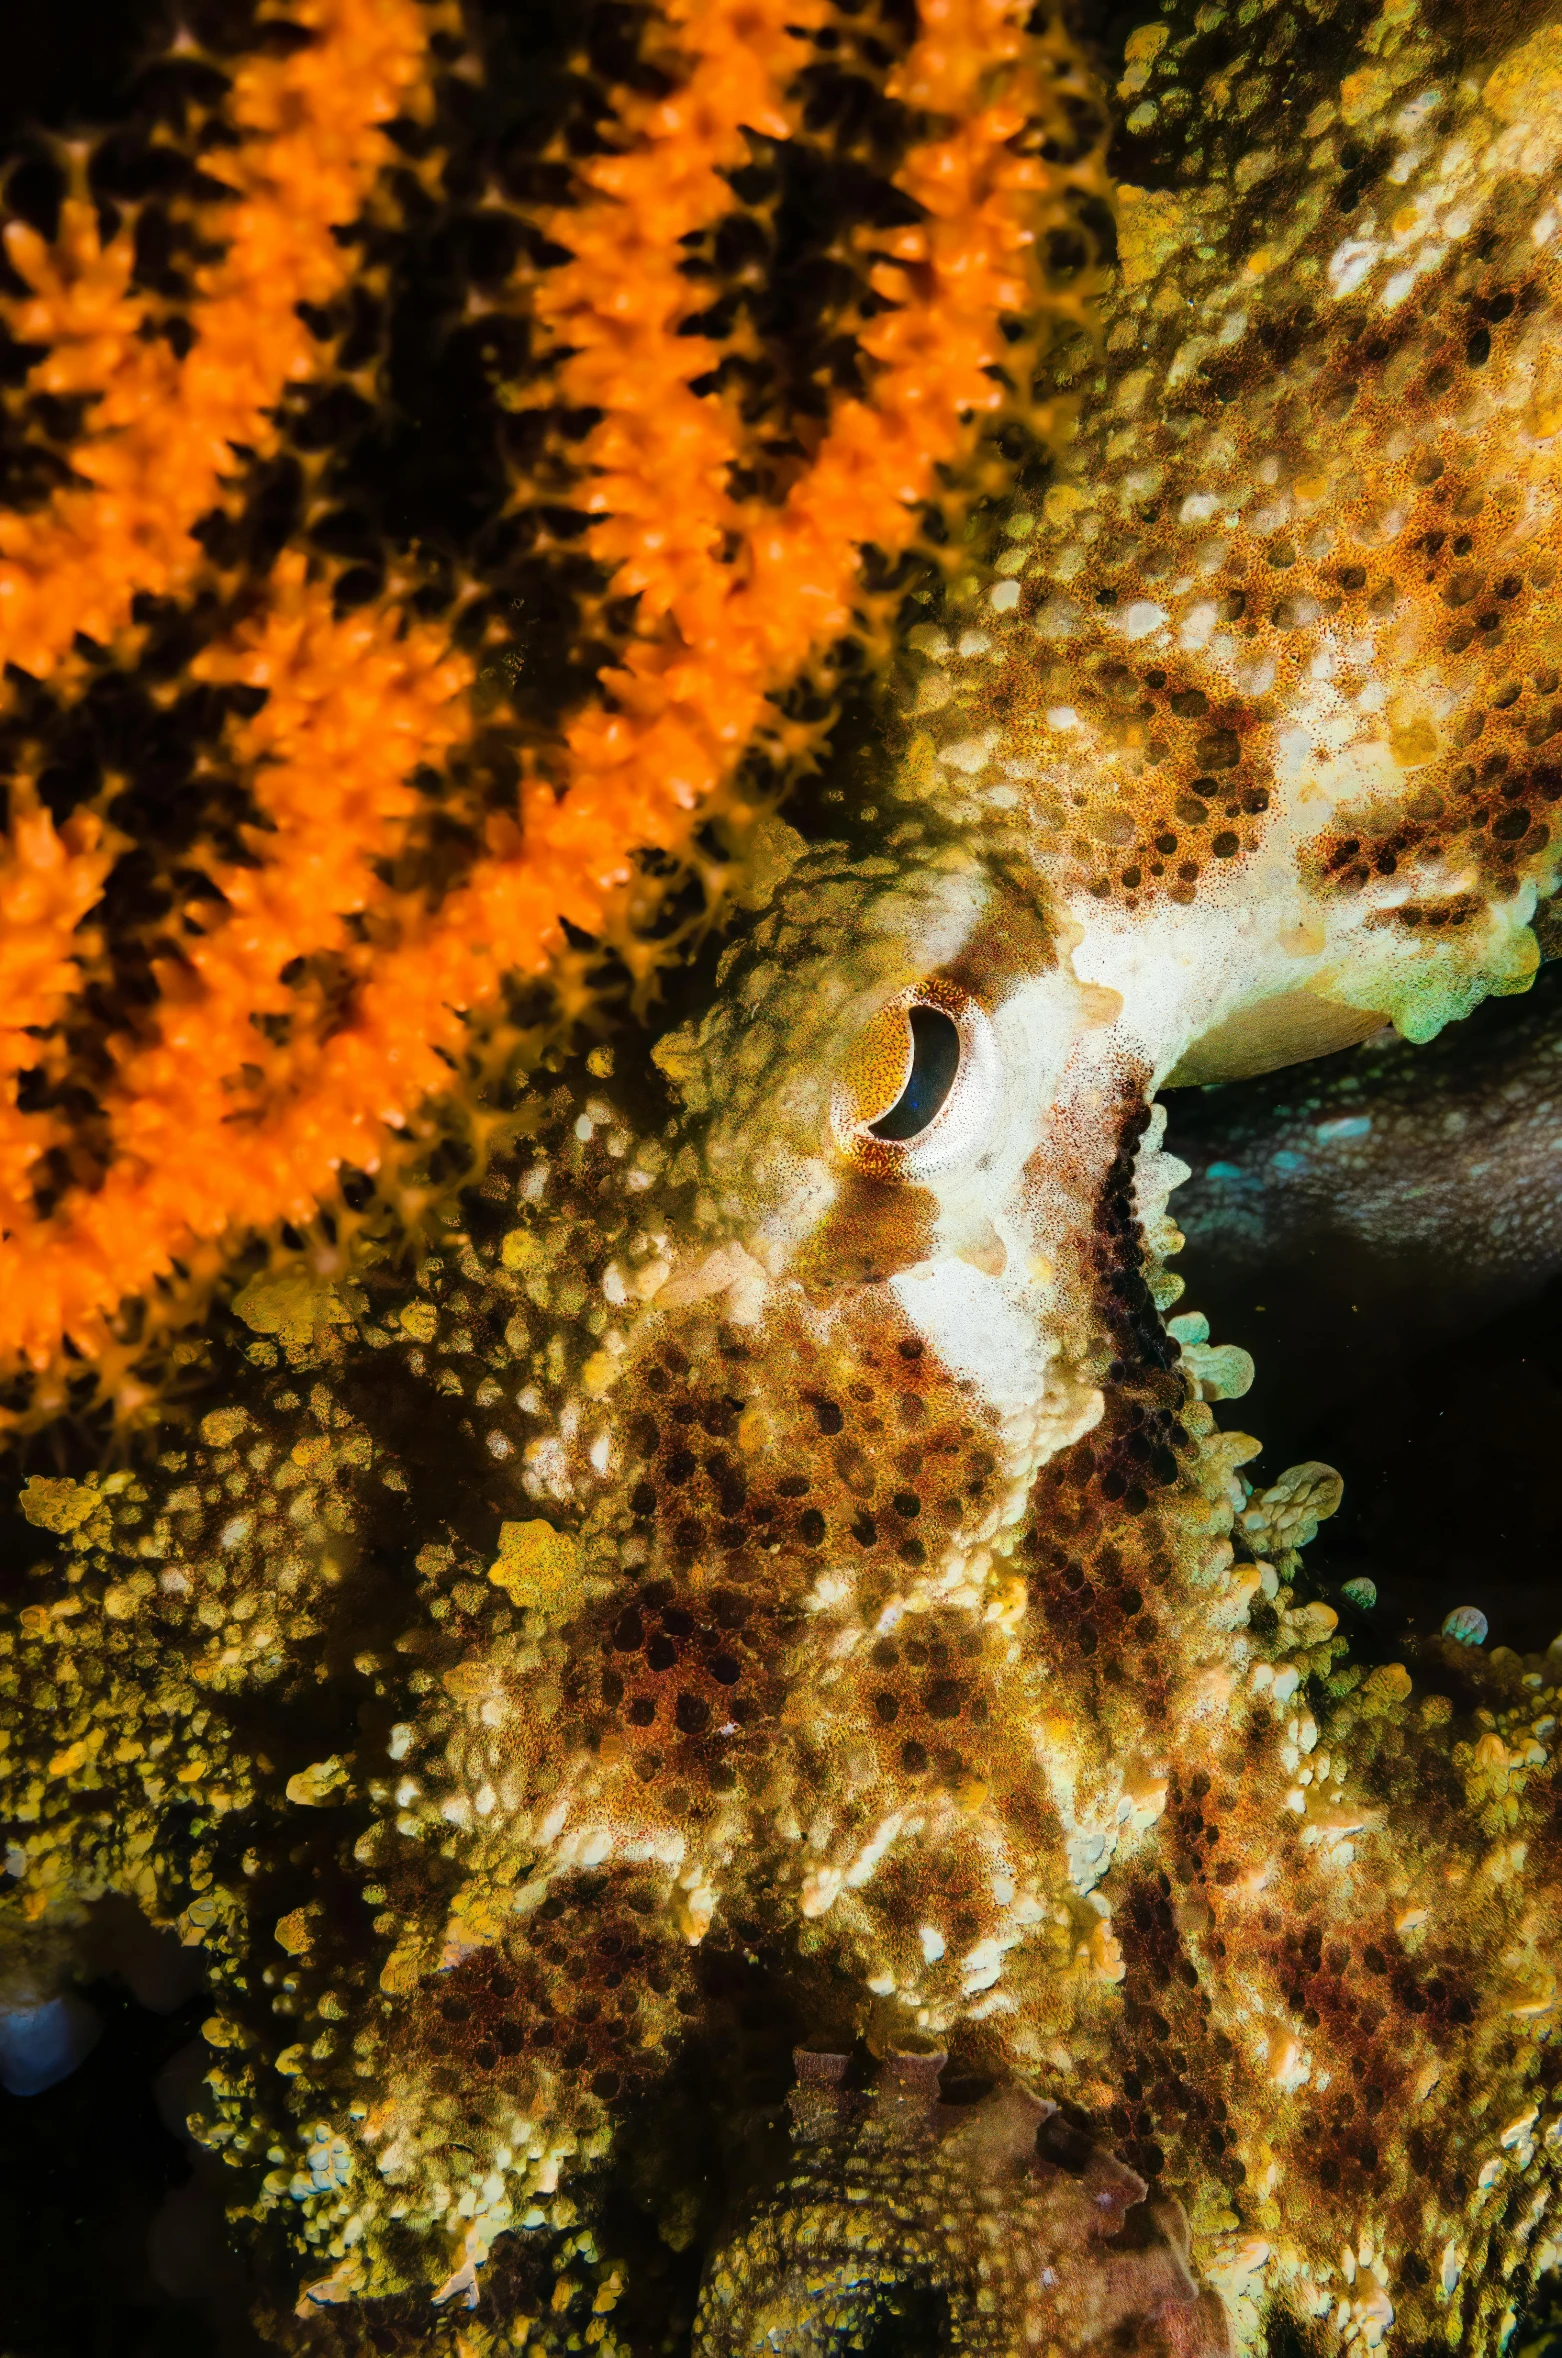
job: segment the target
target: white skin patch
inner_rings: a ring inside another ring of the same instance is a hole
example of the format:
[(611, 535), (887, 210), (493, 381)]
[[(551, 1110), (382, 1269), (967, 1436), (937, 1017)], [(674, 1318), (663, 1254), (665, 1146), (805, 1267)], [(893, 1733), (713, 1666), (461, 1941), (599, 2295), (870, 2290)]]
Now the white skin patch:
[[(939, 1207), (934, 1256), (890, 1279), (891, 1292), (917, 1332), (955, 1378), (969, 1384), (1005, 1434), (1016, 1461), (1033, 1467), (1090, 1428), (1101, 1414), (1101, 1394), (1080, 1379), (1061, 1353), (1049, 1294), (1059, 1226), (1076, 1209), (1068, 1197), (1035, 1190), (1035, 1159), (1053, 1140), (1069, 1160), (1067, 1100), (1072, 1096), (1082, 1051), (1094, 1075), (1104, 1037), (1092, 999), (1065, 970), (1055, 969), (1014, 989), (990, 1013), (990, 1050), (979, 1128), (973, 1119), (962, 1160), (926, 1179)], [(999, 1267), (982, 1265), (995, 1246)]]
[(984, 1401), (1003, 1419), (1034, 1407), (1042, 1392), (1053, 1351), (1037, 1323), (1034, 1306), (1004, 1280), (996, 1279), (957, 1259), (923, 1263), (891, 1278), (891, 1290), (914, 1327), (952, 1373), (975, 1384)]

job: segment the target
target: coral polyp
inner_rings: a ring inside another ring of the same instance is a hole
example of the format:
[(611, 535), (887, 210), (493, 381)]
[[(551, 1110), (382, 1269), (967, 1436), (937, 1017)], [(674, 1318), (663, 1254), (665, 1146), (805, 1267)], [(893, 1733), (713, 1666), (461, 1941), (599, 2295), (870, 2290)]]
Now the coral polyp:
[[(1200, 10), (1132, 32), (1118, 78), (1118, 262), (1102, 275), (1104, 117), (1079, 40), (989, 0), (871, 13), (708, 5), (592, 22), (586, 57), (509, 145), (475, 106), (481, 63), (452, 20), (428, 17), (420, 97), (389, 118), (363, 77), (345, 150), (402, 157), (332, 247), (363, 246), (352, 288), (304, 299), (338, 375), (266, 409), (287, 496), (237, 475), (156, 597), (13, 680), (23, 941), (4, 1300), (19, 1425), (103, 1395), (135, 1426), (121, 1463), (19, 1463), (21, 1564), (0, 1646), (6, 2006), (64, 2004), (107, 1907), (134, 1906), (207, 1961), (206, 2069), (192, 2128), (222, 2170), (269, 2339), (298, 2352), (1028, 2350), (1503, 2350), (1559, 2257), (1557, 1651), (1343, 1634), (1304, 1557), (1342, 1490), (1323, 1462), (1250, 1476), (1260, 1444), (1218, 1419), (1252, 1369), (1180, 1296), (1162, 1088), (1254, 1073), (1396, 1026), (1414, 1042), (1533, 975), (1553, 844), (1556, 162), (1555, 31), (1429, 11)], [(371, 436), (374, 339), (415, 386), (397, 272), (424, 298), (454, 247), (464, 375), (496, 440), (466, 538), (391, 532)], [(115, 769), (105, 712), (182, 706), (186, 835), (171, 849)], [(319, 65), (360, 21), (345, 0), (267, 52)], [(59, 234), (100, 271), (120, 232), (61, 205)], [(173, 353), (201, 353), (202, 247)]]

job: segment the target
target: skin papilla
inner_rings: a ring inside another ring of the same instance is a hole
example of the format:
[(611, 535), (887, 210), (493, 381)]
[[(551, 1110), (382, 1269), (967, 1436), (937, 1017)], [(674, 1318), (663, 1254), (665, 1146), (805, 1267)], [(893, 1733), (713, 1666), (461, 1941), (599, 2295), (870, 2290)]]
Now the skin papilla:
[[(1081, 424), (1052, 481), (997, 505), (902, 650), (902, 708), (860, 792), (760, 828), (742, 906), (664, 1024), (538, 1063), (469, 1183), (436, 1196), (414, 1254), (369, 1231), (257, 1268), (212, 1325), (191, 1425), (104, 1474), (32, 1474), (19, 1500), (36, 1564), (4, 1633), (6, 1908), (20, 1956), (58, 1958), (97, 1897), (122, 1892), (210, 1959), (209, 2069), (198, 2121), (276, 2287), (267, 2330), (295, 2351), (651, 2349), (694, 2326), (700, 2351), (835, 2348), (930, 2301), (969, 2350), (1258, 2350), (1283, 2329), (1312, 2349), (1496, 2354), (1558, 2247), (1557, 1941), (1562, 1891), (1553, 1766), (1562, 1660), (1442, 1641), (1351, 1655), (1302, 1555), (1341, 1493), (1325, 1464), (1249, 1486), (1257, 1443), (1216, 1420), (1236, 1370), (1171, 1312), (1180, 1290), (1160, 1087), (1255, 1072), (1395, 1024), (1415, 1041), (1534, 973), (1536, 900), (1555, 884), (1556, 268), (1556, 33), (1394, 4), (1380, 16), (1265, 9), (1246, 27), (1166, 20), (1131, 38), (1121, 102), (1147, 181), (1127, 197), (1100, 347), (1062, 353)], [(804, 2078), (786, 2128), (793, 2048), (852, 2058), (840, 2082)], [(938, 2113), (905, 2059), (949, 2053)]]

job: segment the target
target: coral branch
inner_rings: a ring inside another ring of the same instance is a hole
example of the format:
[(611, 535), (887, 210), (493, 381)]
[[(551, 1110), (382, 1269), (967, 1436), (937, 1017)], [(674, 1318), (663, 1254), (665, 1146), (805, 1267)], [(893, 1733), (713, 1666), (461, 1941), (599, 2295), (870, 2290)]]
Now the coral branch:
[[(298, 306), (330, 300), (350, 277), (354, 258), (333, 232), (355, 216), (392, 151), (381, 126), (413, 101), (423, 66), (425, 19), (415, 0), (311, 0), (295, 16), (316, 38), (285, 56), (249, 56), (236, 71), (227, 114), (239, 141), (203, 159), (204, 172), (229, 192), (197, 221), (203, 239), (223, 242), (222, 256), (199, 271), (186, 323), (194, 338), (182, 360), (155, 327), (152, 306), (133, 289), (134, 231), (127, 224), (105, 245), (90, 198), (68, 198), (53, 245), (20, 220), (6, 225), (5, 251), (30, 293), (5, 305), (5, 324), (20, 343), (47, 347), (27, 377), (30, 392), (89, 399), (89, 432), (69, 453), (75, 479), (35, 513), (0, 515), (0, 660), (43, 678), (55, 672), (79, 633), (109, 644), (126, 628), (135, 596), (186, 590), (204, 558), (193, 527), (221, 498), (243, 450), (265, 453), (277, 440), (272, 414), (289, 385), (311, 372), (318, 350)], [(0, 889), (7, 927), (4, 1028), (0, 1030), (0, 1217), (11, 1230), (24, 1220), (26, 1178), (57, 1133), (53, 1120), (17, 1111), (15, 1074), (35, 1059), (24, 1028), (54, 1021), (78, 979), (76, 925), (99, 896), (110, 864), (100, 824), (83, 815), (61, 833), (36, 811), (15, 820)], [(196, 1064), (209, 1075), (217, 1042), (206, 1041)], [(318, 851), (329, 858), (339, 849), (326, 832)]]
[(669, 615), (686, 638), (709, 619), (730, 588), (722, 541), (743, 519), (726, 481), (744, 441), (741, 422), (722, 398), (693, 389), (721, 357), (711, 338), (682, 332), (705, 302), (681, 267), (686, 236), (719, 220), (733, 200), (726, 176), (748, 159), (748, 132), (783, 139), (794, 128), (782, 94), (807, 55), (805, 32), (829, 13), (820, 0), (686, 0), (668, 13), (687, 66), (686, 81), (663, 100), (622, 100), (619, 120), (634, 144), (581, 167), (585, 201), (547, 216), (545, 230), (572, 258), (534, 286), (532, 311), (562, 357), (559, 388), (565, 401), (604, 412), (582, 455), (597, 477), (586, 503), (594, 517), (593, 552), (612, 570), (615, 595), (639, 597), (643, 626)]
[(187, 1238), (216, 1235), (235, 1222), (267, 1223), (313, 1202), (282, 1191), (274, 1162), (242, 1151), (264, 1089), (287, 1064), (269, 1049), (261, 1018), (287, 1015), (297, 1000), (282, 977), (294, 958), (347, 946), (345, 918), (385, 894), (368, 861), (390, 852), (417, 799), (406, 781), (420, 765), (440, 762), (464, 730), (468, 666), (449, 655), (443, 631), (408, 624), (394, 605), (336, 619), (328, 587), (307, 581), (302, 557), (283, 556), (266, 610), (252, 625), (195, 660), (196, 676), (266, 688), (266, 704), (232, 732), (235, 758), (256, 770), (256, 799), (274, 829), (279, 855), (256, 866), (224, 866), (215, 876), (229, 908), (207, 937), (189, 943), (183, 964), (161, 964), (158, 1037), (125, 1053), (115, 1086), (103, 1094), (118, 1156), (98, 1192), (73, 1195), (68, 1216), (21, 1223), (12, 1249), (26, 1238), (26, 1306), (18, 1305), (17, 1339), (32, 1356), (162, 1273)]
[[(374, 680), (365, 641), (349, 730), (374, 774), (332, 762), (321, 734), (271, 775), (283, 850), (279, 865), (224, 883), (237, 914), (164, 985), (169, 1007), (157, 1045), (125, 1060), (113, 1119), (120, 1155), (102, 1188), (16, 1230), (0, 1323), (0, 1351), (45, 1364), (64, 1334), (87, 1347), (94, 1320), (159, 1277), (190, 1241), (309, 1212), (345, 1161), (377, 1168), (386, 1133), (445, 1079), (466, 1011), (492, 997), (506, 972), (538, 970), (560, 943), (560, 919), (597, 929), (639, 846), (675, 849), (722, 791), (746, 746), (776, 717), (771, 698), (854, 623), (860, 546), (903, 551), (947, 470), (1007, 399), (1008, 322), (1051, 301), (1035, 256), (1048, 188), (1062, 202), (1062, 177), (1022, 146), (1026, 126), (1055, 112), (1017, 0), (963, 0), (933, 8), (901, 74), (905, 98), (943, 123), (907, 157), (901, 181), (928, 218), (881, 241), (875, 291), (889, 304), (861, 338), (875, 376), (866, 397), (840, 401), (813, 460), (779, 508), (737, 502), (727, 479), (743, 447), (734, 411), (698, 384), (719, 354), (708, 337), (682, 334), (698, 298), (678, 269), (681, 238), (719, 216), (750, 130), (785, 131), (784, 79), (804, 52), (795, 6), (690, 5), (678, 28), (688, 73), (671, 97), (625, 103), (625, 149), (588, 165), (584, 202), (543, 222), (571, 256), (543, 282), (535, 309), (556, 345), (562, 399), (604, 413), (586, 446), (595, 551), (612, 570), (613, 593), (638, 597), (641, 631), (604, 682), (611, 698), (580, 713), (565, 733), (567, 791), (533, 795), (523, 838), (501, 824), (471, 874), (434, 914), (402, 911), (401, 940), (370, 961), (355, 1009), (337, 1031), (296, 1042), (262, 1107), (234, 1068), (261, 1059), (250, 1015), (280, 1009), (280, 965), (326, 938), (347, 906), (332, 876), (397, 805), (406, 768), (449, 747), (455, 674), (428, 645), (378, 644), (395, 680)], [(305, 721), (270, 708), (254, 742), (286, 741)], [(408, 710), (386, 727), (383, 698), (406, 693)]]
[(306, 0), (292, 15), (316, 37), (287, 55), (250, 55), (236, 69), (228, 111), (238, 143), (203, 157), (203, 171), (231, 191), (201, 228), (224, 242), (221, 258), (199, 270), (187, 321), (194, 339), (182, 361), (163, 337), (146, 335), (146, 306), (129, 290), (134, 236), (123, 229), (105, 251), (86, 203), (69, 206), (54, 250), (22, 223), (7, 226), (6, 249), (32, 296), (12, 306), (8, 324), (20, 341), (51, 346), (32, 374), (37, 390), (93, 396), (89, 434), (70, 454), (77, 478), (35, 514), (0, 517), (0, 659), (43, 677), (53, 672), (78, 632), (107, 644), (124, 628), (137, 593), (176, 594), (189, 584), (203, 558), (192, 528), (220, 499), (239, 446), (262, 453), (275, 445), (274, 412), (287, 387), (313, 371), (319, 351), (298, 306), (329, 302), (349, 279), (355, 258), (333, 233), (356, 216), (393, 151), (382, 127), (411, 102), (424, 66), (425, 16), (415, 0)]
[(183, 966), (159, 969), (162, 1014), (158, 1044), (125, 1057), (111, 1103), (118, 1146), (133, 1160), (154, 1169), (176, 1151), (180, 1138), (243, 1118), (233, 1099), (235, 1076), (248, 1063), (260, 1085), (269, 1064), (259, 1023), (267, 1015), (291, 1015), (297, 1000), (282, 977), (294, 959), (348, 946), (345, 918), (385, 895), (368, 863), (395, 850), (418, 799), (408, 780), (420, 765), (438, 764), (465, 730), (470, 666), (449, 652), (444, 631), (408, 623), (394, 603), (337, 618), (328, 586), (307, 581), (303, 557), (290, 552), (279, 562), (271, 602), (255, 626), (194, 660), (194, 676), (266, 689), (267, 702), (232, 734), (235, 756), (256, 774), (256, 798), (274, 834), (278, 854), (258, 867), (226, 866), (216, 876), (230, 912), (206, 939), (190, 944)]
[[(607, 473), (592, 502), (611, 518), (597, 530), (603, 553), (620, 557), (622, 588), (641, 590), (647, 610), (673, 626), (634, 646), (607, 682), (620, 709), (587, 711), (571, 730), (572, 787), (548, 832), (553, 858), (624, 833), (620, 817), (634, 815), (649, 840), (711, 789), (764, 717), (768, 695), (852, 624), (860, 546), (902, 551), (919, 530), (919, 508), (971, 439), (971, 421), (1004, 405), (1002, 316), (1034, 309), (1041, 295), (1033, 264), (1039, 198), (1053, 176), (1040, 160), (1011, 153), (1008, 146), (1046, 102), (1026, 61), (1022, 11), (1009, 0), (958, 0), (927, 11), (929, 23), (903, 71), (904, 96), (961, 124), (956, 133), (912, 150), (901, 183), (930, 213), (927, 224), (892, 234), (876, 291), (896, 302), (861, 339), (880, 372), (869, 399), (841, 402), (812, 465), (776, 513), (710, 500), (709, 535), (720, 521), (742, 528), (741, 556), (728, 568), (690, 562), (697, 535), (659, 536), (638, 526), (641, 514), (669, 511), (658, 452), (652, 470), (618, 422), (636, 398), (636, 353), (614, 372), (599, 353), (565, 370), (575, 397), (611, 406), (596, 455)], [(712, 483), (728, 454), (714, 405), (701, 403), (705, 444), (696, 462), (693, 431), (683, 441), (680, 492)], [(1000, 106), (980, 101), (1012, 68)]]
[(75, 953), (89, 952), (93, 943), (76, 930), (100, 894), (114, 852), (97, 817), (83, 812), (60, 828), (19, 785), (13, 788), (14, 815), (9, 843), (0, 854), (0, 1220), (9, 1225), (23, 1215), (31, 1171), (55, 1139), (55, 1126), (47, 1115), (23, 1113), (17, 1105), (17, 1074), (36, 1060), (37, 1042), (32, 1036), (55, 1021), (80, 979)]

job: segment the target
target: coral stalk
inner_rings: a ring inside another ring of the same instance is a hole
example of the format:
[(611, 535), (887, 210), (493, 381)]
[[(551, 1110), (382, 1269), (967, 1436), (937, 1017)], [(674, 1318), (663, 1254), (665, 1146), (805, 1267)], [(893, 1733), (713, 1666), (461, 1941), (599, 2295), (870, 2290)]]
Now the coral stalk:
[[(619, 811), (639, 813), (648, 837), (713, 786), (764, 717), (768, 695), (852, 624), (860, 546), (898, 554), (918, 532), (920, 506), (971, 440), (971, 420), (1001, 407), (1006, 395), (993, 373), (1006, 351), (1000, 318), (1035, 308), (1041, 291), (1033, 275), (1034, 210), (1052, 175), (1041, 161), (1009, 151), (1041, 96), (1021, 60), (1023, 13), (1008, 0), (959, 0), (926, 9), (924, 29), (892, 94), (956, 120), (960, 128), (911, 151), (900, 184), (928, 210), (927, 223), (889, 234), (874, 290), (895, 306), (865, 328), (861, 343), (879, 370), (869, 399), (840, 402), (816, 457), (778, 511), (726, 509), (743, 536), (739, 562), (719, 570), (688, 565), (689, 544), (625, 528), (623, 509), (642, 510), (652, 482), (623, 481), (630, 455), (618, 430), (603, 431), (606, 476), (592, 503), (613, 517), (598, 529), (603, 553), (621, 553), (622, 583), (675, 627), (634, 644), (608, 683), (621, 709), (587, 711), (571, 730), (572, 789), (547, 832), (552, 856), (612, 829)], [(624, 400), (633, 380), (572, 359), (564, 374), (575, 398)], [(1017, 68), (1001, 103), (983, 108), (981, 98), (1005, 65)], [(707, 482), (724, 461), (713, 416), (702, 474)]]
[[(203, 157), (203, 172), (228, 192), (201, 213), (198, 229), (223, 252), (196, 272), (185, 357), (155, 327), (153, 307), (133, 289), (134, 231), (128, 224), (104, 243), (93, 203), (80, 195), (67, 199), (53, 245), (22, 220), (5, 226), (6, 255), (30, 291), (5, 305), (6, 326), (20, 343), (47, 347), (28, 375), (29, 392), (89, 400), (88, 430), (70, 452), (73, 479), (35, 513), (0, 515), (0, 660), (41, 678), (55, 674), (79, 633), (107, 646), (126, 630), (137, 595), (174, 596), (188, 589), (205, 557), (195, 529), (239, 470), (241, 450), (263, 454), (276, 446), (275, 410), (289, 387), (312, 372), (319, 354), (299, 307), (330, 301), (351, 277), (353, 254), (334, 234), (360, 211), (371, 184), (393, 152), (382, 126), (413, 101), (424, 63), (425, 21), (416, 0), (308, 0), (292, 17), (315, 37), (289, 54), (249, 56), (236, 68), (227, 112), (237, 142)], [(55, 1021), (79, 981), (77, 925), (99, 897), (111, 863), (100, 822), (84, 814), (57, 831), (45, 811), (25, 810), (14, 820), (0, 880), (6, 1017), (0, 1032), (0, 1220), (17, 1237), (29, 1232), (26, 1181), (58, 1125), (16, 1109), (16, 1075), (37, 1057), (27, 1033)], [(204, 1038), (191, 1078), (210, 1077), (221, 1042)], [(340, 849), (327, 830), (305, 852), (314, 866)], [(262, 984), (250, 1004), (260, 1012), (271, 1002)], [(242, 906), (248, 877), (229, 888)]]

